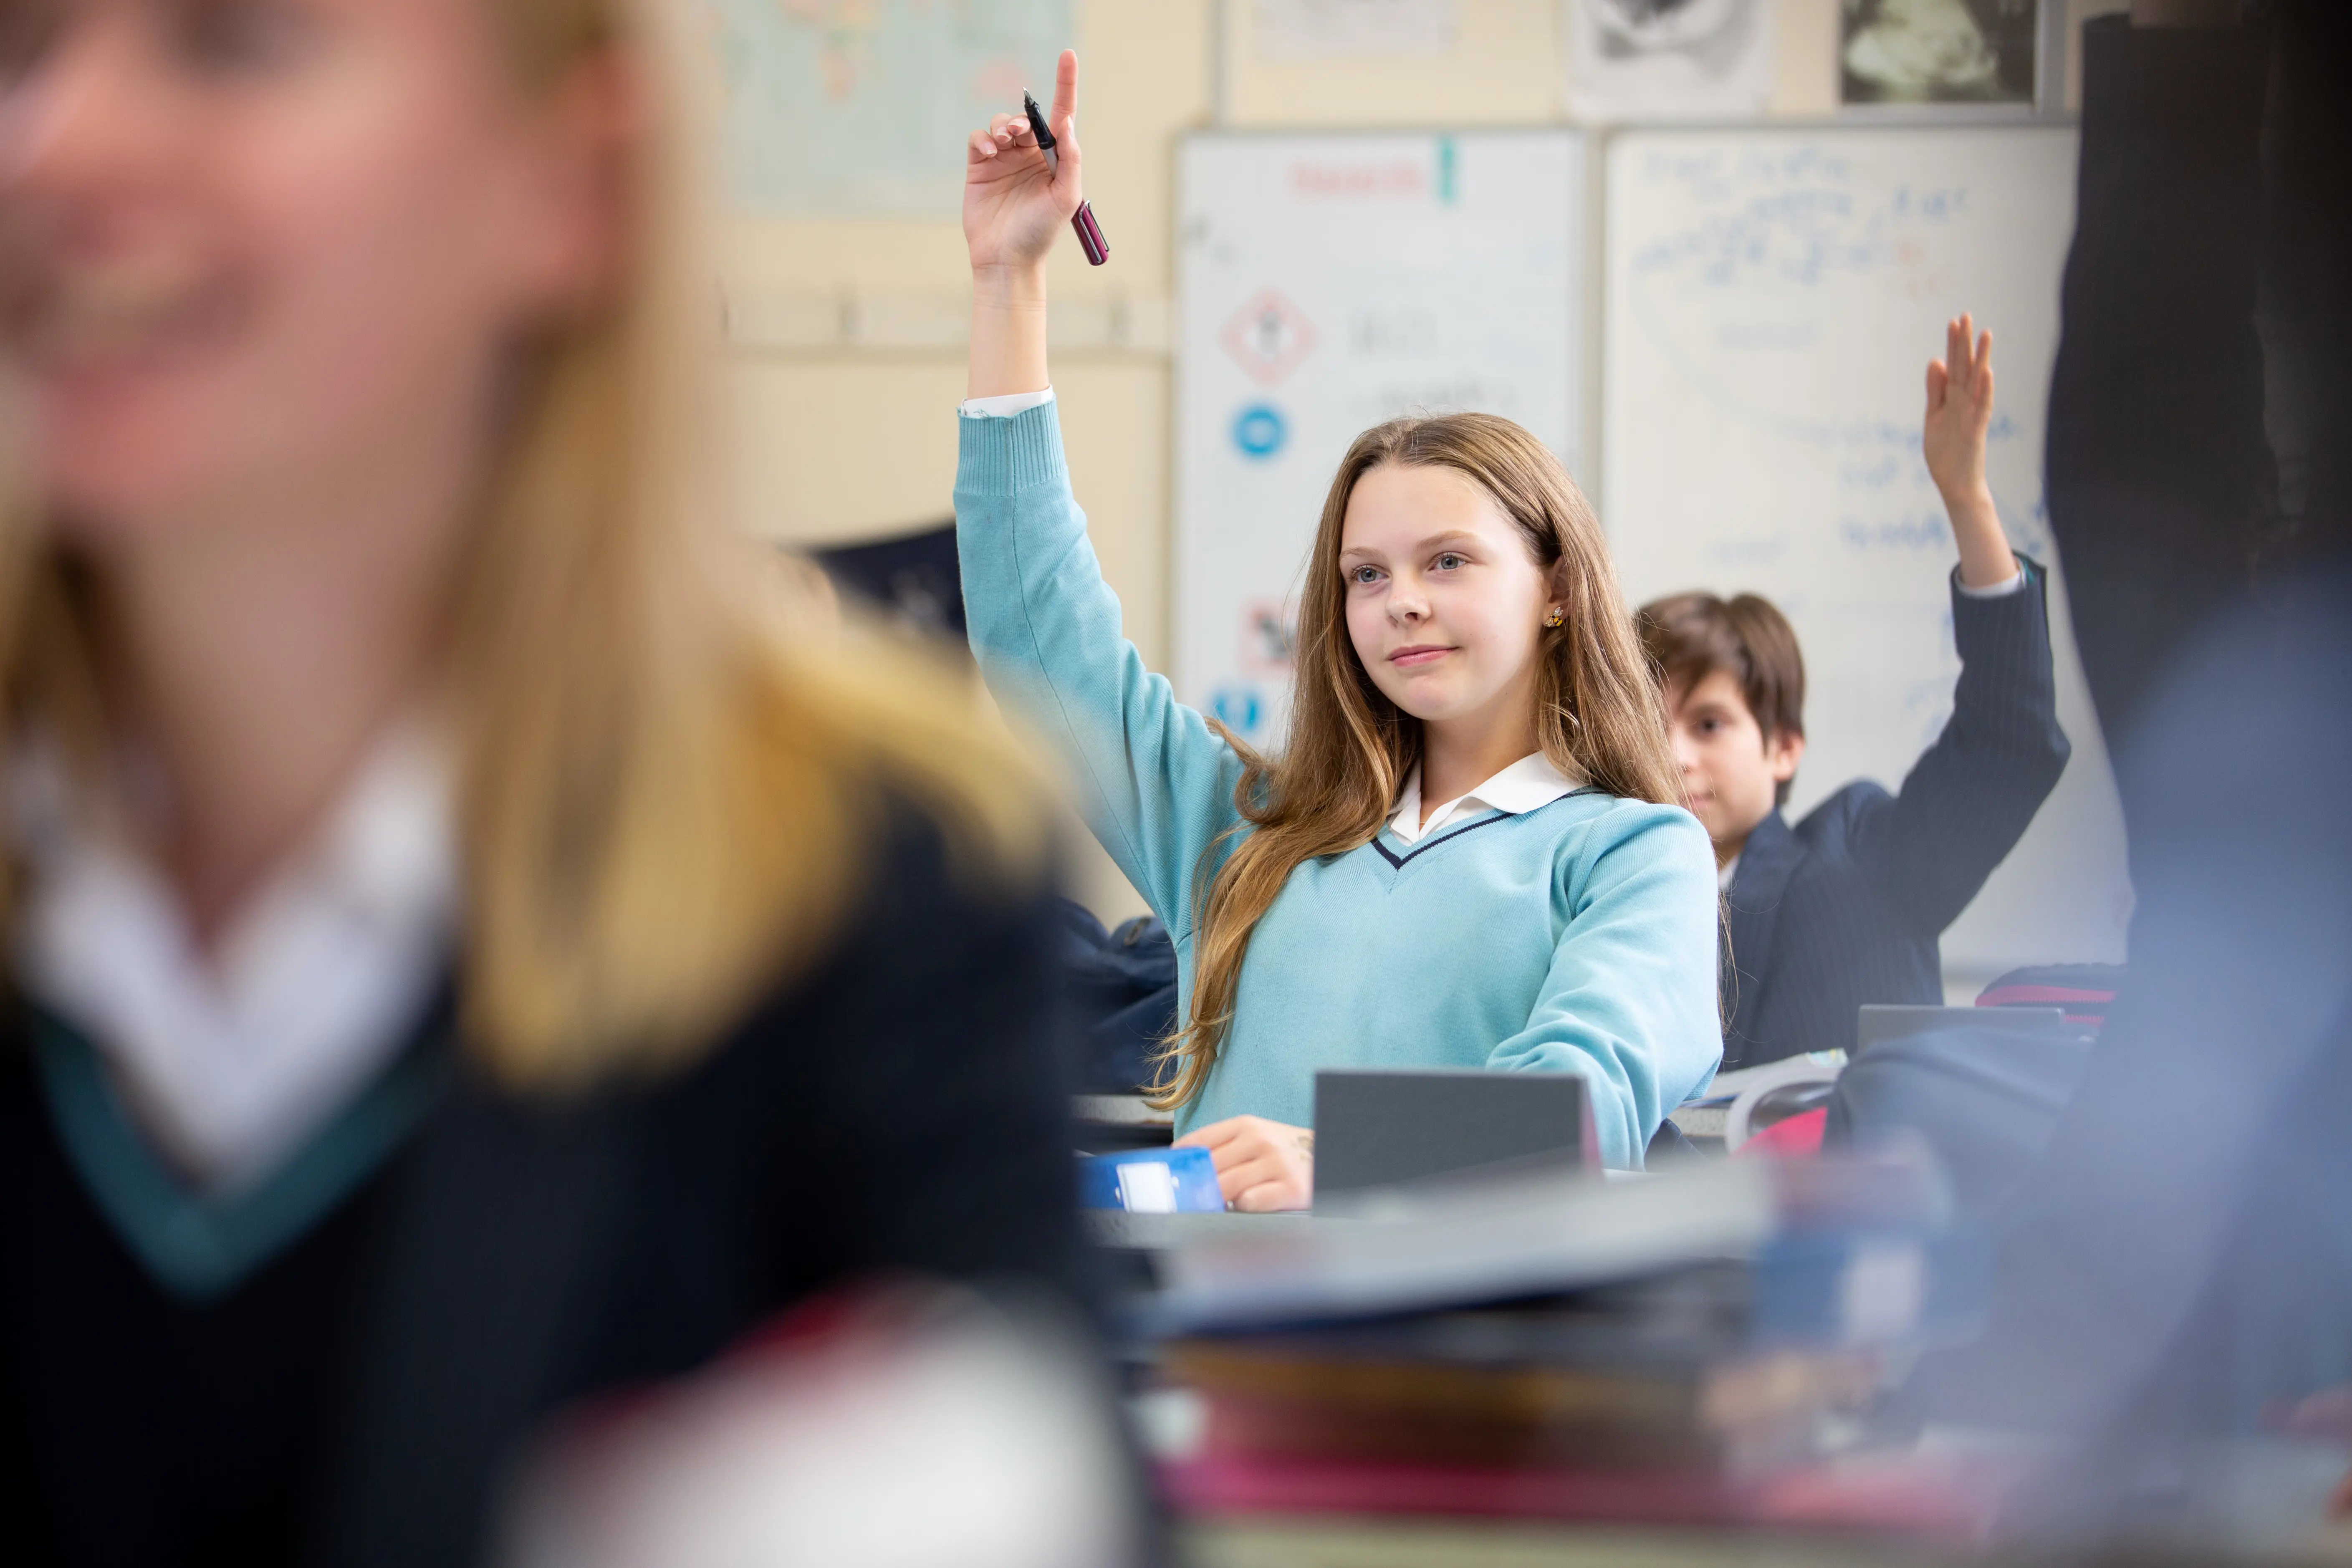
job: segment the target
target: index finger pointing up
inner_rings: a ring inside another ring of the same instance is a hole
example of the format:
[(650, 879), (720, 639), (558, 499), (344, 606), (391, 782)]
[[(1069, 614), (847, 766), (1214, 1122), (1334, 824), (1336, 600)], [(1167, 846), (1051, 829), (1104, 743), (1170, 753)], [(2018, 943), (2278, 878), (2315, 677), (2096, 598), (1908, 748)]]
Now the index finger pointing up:
[(1077, 75), (1077, 59), (1074, 50), (1065, 49), (1058, 58), (1054, 96), (1048, 125), (1057, 139), (1069, 135), (1074, 119)]

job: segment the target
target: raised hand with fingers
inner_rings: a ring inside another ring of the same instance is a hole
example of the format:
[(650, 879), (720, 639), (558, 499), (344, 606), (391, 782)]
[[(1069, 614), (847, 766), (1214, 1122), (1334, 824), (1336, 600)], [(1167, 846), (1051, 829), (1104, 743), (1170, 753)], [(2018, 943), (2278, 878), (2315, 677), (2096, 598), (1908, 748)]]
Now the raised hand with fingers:
[(1990, 331), (1977, 332), (1972, 316), (1965, 314), (1947, 323), (1947, 357), (1930, 362), (1927, 369), (1927, 405), (1923, 426), (1923, 457), (1946, 505), (1959, 553), (1962, 584), (1972, 588), (1991, 588), (2012, 578), (2018, 569), (2000, 525), (1986, 476), (1985, 457), (1993, 404)]
[(1985, 490), (1984, 453), (1993, 403), (1993, 374), (1990, 361), (1991, 333), (1975, 334), (1972, 316), (1965, 314), (1948, 324), (1947, 358), (1929, 362), (1927, 372), (1927, 408), (1922, 447), (1929, 470), (1945, 499), (1968, 498)]
[(1067, 224), (1083, 201), (1082, 158), (1073, 127), (1078, 64), (1074, 51), (1065, 50), (1059, 58), (1053, 102), (1047, 119), (1059, 166), (1048, 162), (1023, 113), (1000, 113), (969, 139), (962, 222), (974, 272), (1002, 268), (1024, 270), (1041, 265), (1063, 226)]

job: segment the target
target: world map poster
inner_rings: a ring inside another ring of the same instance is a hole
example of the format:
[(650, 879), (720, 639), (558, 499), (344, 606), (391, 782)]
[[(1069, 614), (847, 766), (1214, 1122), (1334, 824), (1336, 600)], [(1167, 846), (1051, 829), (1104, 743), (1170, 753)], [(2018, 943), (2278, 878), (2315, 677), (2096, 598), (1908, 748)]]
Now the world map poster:
[(995, 112), (1017, 112), (1024, 88), (1049, 99), (1057, 53), (1071, 43), (1071, 0), (702, 0), (722, 92), (721, 135), (726, 186), (738, 210), (776, 216), (953, 216), (961, 196), (964, 137)]

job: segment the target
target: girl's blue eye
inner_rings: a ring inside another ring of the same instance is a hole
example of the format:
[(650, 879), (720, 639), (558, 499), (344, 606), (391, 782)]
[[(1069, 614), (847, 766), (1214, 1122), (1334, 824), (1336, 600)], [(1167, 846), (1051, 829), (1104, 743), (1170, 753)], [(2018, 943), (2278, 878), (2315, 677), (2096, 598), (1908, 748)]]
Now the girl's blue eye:
[(1435, 563), (1439, 570), (1454, 570), (1466, 563), (1465, 558), (1458, 553), (1447, 552), (1437, 557)]
[(1350, 570), (1349, 576), (1352, 583), (1363, 584), (1377, 581), (1380, 574), (1378, 569), (1368, 565), (1360, 565)]

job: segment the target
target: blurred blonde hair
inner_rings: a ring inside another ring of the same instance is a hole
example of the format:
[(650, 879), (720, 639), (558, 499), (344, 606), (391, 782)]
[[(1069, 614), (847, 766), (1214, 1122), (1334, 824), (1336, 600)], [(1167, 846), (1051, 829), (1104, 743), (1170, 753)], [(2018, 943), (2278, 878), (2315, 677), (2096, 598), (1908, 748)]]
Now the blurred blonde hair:
[(1561, 773), (1621, 797), (1676, 805), (1684, 801), (1660, 696), (1625, 605), (1597, 517), (1557, 457), (1523, 426), (1494, 415), (1465, 413), (1389, 421), (1362, 433), (1349, 448), (1329, 488), (1307, 565), (1297, 640), (1295, 689), (1285, 751), (1270, 760), (1216, 726), (1244, 763), (1234, 800), (1243, 820), (1202, 854), (1191, 1016), (1160, 1056), (1152, 1102), (1163, 1108), (1185, 1104), (1204, 1088), (1232, 1020), (1242, 965), (1252, 933), (1300, 862), (1350, 852), (1373, 838), (1392, 812), (1405, 776), (1423, 756), (1423, 725), (1385, 697), (1362, 664), (1348, 629), (1340, 560), (1347, 509), (1357, 483), (1383, 465), (1447, 468), (1476, 483), (1515, 523), (1534, 563), (1559, 578), (1564, 624), (1538, 631), (1534, 732), (1538, 750)]
[[(509, 1085), (557, 1089), (689, 1060), (760, 994), (815, 961), (855, 905), (891, 799), (937, 819), (963, 875), (1025, 878), (1043, 864), (1045, 829), (1021, 758), (941, 670), (877, 640), (845, 650), (830, 608), (775, 551), (736, 526), (718, 497), (709, 437), (719, 309), (702, 245), (690, 7), (650, 0), (482, 0), (526, 93), (556, 93), (587, 69), (622, 68), (631, 86), (623, 280), (605, 308), (542, 333), (523, 364), (504, 459), (453, 578), (442, 689), (460, 764), (456, 814), (465, 885), (460, 984), (467, 1044)], [(87, 586), (78, 565), (19, 525), (0, 539), (0, 666), (16, 720), (58, 734), (80, 782), (104, 794), (105, 718), (92, 659)]]

